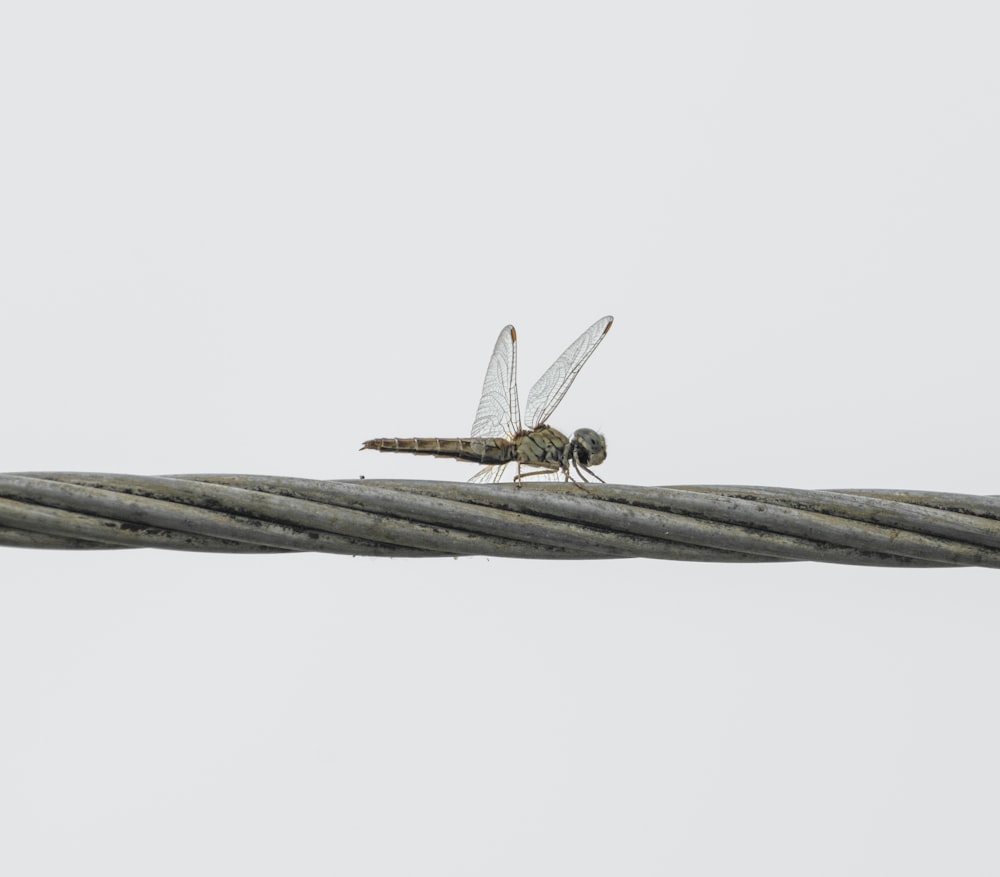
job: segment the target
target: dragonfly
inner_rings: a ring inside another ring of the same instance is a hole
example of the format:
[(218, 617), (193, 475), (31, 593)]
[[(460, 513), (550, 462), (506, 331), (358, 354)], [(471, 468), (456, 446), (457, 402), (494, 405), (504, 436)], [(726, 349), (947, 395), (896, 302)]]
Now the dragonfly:
[(517, 333), (511, 324), (501, 330), (490, 358), (476, 415), (468, 438), (376, 438), (364, 442), (361, 449), (429, 455), (479, 463), (484, 466), (470, 481), (499, 481), (506, 466), (512, 463), (516, 466), (515, 484), (529, 476), (557, 476), (562, 472), (565, 481), (571, 481), (570, 465), (586, 483), (584, 472), (603, 482), (591, 469), (606, 459), (607, 449), (605, 437), (589, 427), (577, 429), (570, 438), (547, 423), (582, 368), (610, 330), (614, 317), (606, 316), (593, 323), (566, 349), (533, 386), (528, 394), (523, 425), (518, 397), (516, 367)]

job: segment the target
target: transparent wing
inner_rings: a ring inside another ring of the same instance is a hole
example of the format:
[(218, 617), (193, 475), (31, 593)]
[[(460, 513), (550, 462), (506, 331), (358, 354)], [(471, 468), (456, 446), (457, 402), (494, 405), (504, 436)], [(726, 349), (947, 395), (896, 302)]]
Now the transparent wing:
[(579, 336), (548, 369), (530, 390), (525, 409), (525, 422), (530, 429), (547, 422), (563, 398), (581, 369), (608, 332), (613, 321), (613, 316), (606, 316), (598, 320)]
[(512, 325), (507, 325), (500, 333), (489, 362), (479, 405), (471, 431), (471, 437), (501, 437), (515, 434), (521, 427), (519, 403), (516, 384), (516, 333)]
[(500, 464), (484, 467), (467, 480), (471, 483), (497, 483), (501, 482), (504, 472), (509, 464)]

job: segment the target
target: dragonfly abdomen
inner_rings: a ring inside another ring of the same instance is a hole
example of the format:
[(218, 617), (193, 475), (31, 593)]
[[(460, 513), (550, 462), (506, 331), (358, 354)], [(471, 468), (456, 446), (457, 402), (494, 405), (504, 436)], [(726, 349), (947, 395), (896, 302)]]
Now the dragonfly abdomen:
[(479, 463), (485, 465), (496, 465), (513, 461), (516, 456), (516, 446), (510, 441), (503, 438), (380, 438), (365, 441), (361, 449), (373, 449), (383, 452), (397, 452), (436, 456)]

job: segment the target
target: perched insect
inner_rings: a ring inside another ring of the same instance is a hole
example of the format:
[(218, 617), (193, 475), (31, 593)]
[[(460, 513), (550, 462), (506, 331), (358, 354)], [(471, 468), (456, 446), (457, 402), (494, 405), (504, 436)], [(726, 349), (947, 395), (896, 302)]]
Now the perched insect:
[[(603, 482), (591, 469), (605, 460), (607, 452), (605, 438), (592, 429), (580, 428), (570, 438), (547, 424), (548, 420), (564, 397), (580, 370), (609, 331), (614, 317), (606, 316), (597, 321), (578, 337), (546, 371), (529, 392), (525, 409), (526, 429), (522, 423), (516, 380), (516, 332), (511, 324), (501, 330), (490, 359), (477, 412), (469, 438), (379, 438), (364, 442), (362, 449), (431, 455), (475, 462), (485, 465), (470, 481), (498, 481), (507, 463), (517, 465), (516, 483), (529, 476), (563, 473), (565, 480), (570, 480), (570, 463), (584, 482), (584, 472)], [(522, 465), (536, 471), (522, 472)]]

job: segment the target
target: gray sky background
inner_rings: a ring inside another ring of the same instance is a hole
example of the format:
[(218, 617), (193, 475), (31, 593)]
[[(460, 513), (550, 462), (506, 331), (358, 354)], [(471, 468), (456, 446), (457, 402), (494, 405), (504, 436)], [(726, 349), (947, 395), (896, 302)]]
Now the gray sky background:
[[(553, 420), (559, 428), (598, 427), (609, 440), (606, 480), (634, 484), (737, 483), (803, 487), (900, 487), (1000, 493), (995, 464), (996, 291), (1000, 280), (1000, 66), (988, 3), (695, 4), (209, 3), (50, 3), (5, 10), (0, 35), (3, 471), (248, 472), (324, 478), (387, 477), (466, 479), (475, 469), (448, 461), (357, 452), (370, 436), (466, 434), (499, 327), (517, 325), (522, 392), (578, 333), (605, 312), (617, 321)], [(995, 570), (895, 571), (812, 565), (724, 566), (648, 562), (528, 563), (477, 558), (420, 562), (323, 556), (225, 557), (146, 552), (89, 554), (0, 550), (0, 783), (0, 871), (12, 874), (719, 874), (996, 874), (1000, 716), (994, 698), (1000, 582)]]

